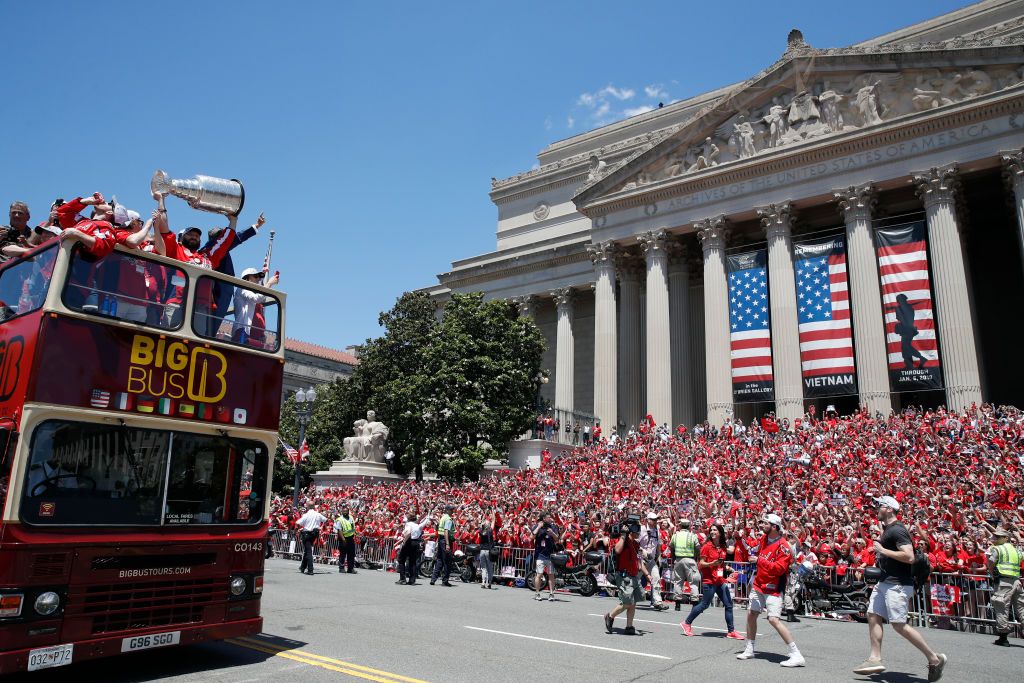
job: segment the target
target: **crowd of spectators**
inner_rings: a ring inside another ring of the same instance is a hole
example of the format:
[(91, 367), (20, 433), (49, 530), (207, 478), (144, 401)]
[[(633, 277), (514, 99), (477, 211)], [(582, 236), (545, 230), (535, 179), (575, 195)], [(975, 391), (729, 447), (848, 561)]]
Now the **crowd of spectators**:
[[(944, 410), (907, 409), (884, 418), (859, 411), (846, 417), (807, 415), (792, 428), (769, 417), (746, 424), (730, 419), (721, 427), (705, 424), (670, 431), (647, 422), (623, 437), (601, 438), (556, 459), (545, 459), (539, 469), (500, 473), (476, 482), (406, 481), (302, 491), (302, 504), (312, 502), (332, 520), (341, 504), (352, 504), (360, 538), (394, 538), (401, 534), (405, 513), (419, 519), (453, 503), (457, 542), (476, 542), (481, 522), (498, 512), (496, 540), (505, 546), (533, 548), (532, 530), (543, 511), (551, 511), (565, 550), (573, 557), (589, 547), (606, 543), (606, 527), (630, 514), (658, 514), (664, 553), (676, 524), (685, 518), (703, 535), (711, 524), (722, 524), (729, 538), (728, 561), (744, 561), (748, 554), (744, 540), (756, 534), (758, 520), (767, 513), (779, 514), (803, 565), (832, 567), (839, 579), (875, 563), (871, 542), (882, 534), (872, 497), (892, 494), (902, 504), (901, 516), (919, 547), (928, 551), (934, 572), (969, 575), (986, 574), (984, 554), (997, 527), (1007, 528), (1018, 546), (1024, 517), (1021, 494), (1024, 457), (1024, 414), (1018, 408), (985, 404), (957, 414)], [(273, 500), (271, 527), (291, 528), (299, 515), (286, 498)], [(428, 525), (425, 540), (436, 533)]]

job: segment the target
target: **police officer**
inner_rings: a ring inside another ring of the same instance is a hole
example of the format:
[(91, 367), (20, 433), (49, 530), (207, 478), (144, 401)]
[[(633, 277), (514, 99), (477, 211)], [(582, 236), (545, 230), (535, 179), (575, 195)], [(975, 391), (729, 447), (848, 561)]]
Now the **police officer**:
[(358, 572), (354, 569), (355, 561), (355, 522), (351, 515), (349, 506), (345, 503), (341, 508), (341, 513), (335, 522), (334, 529), (338, 536), (339, 546), (339, 556), (338, 561), (339, 573), (345, 571), (344, 567), (347, 562), (347, 573), (354, 574)]
[(438, 523), (437, 530), (438, 536), (433, 570), (429, 585), (435, 585), (437, 578), (441, 577), (443, 586), (451, 587), (449, 580), (451, 569), (451, 557), (455, 526), (450, 514), (455, 510), (453, 504), (446, 504), (445, 511)]
[(307, 504), (307, 511), (297, 520), (296, 525), (300, 530), (300, 537), (303, 547), (303, 554), (299, 572), (313, 574), (313, 541), (318, 537), (321, 526), (328, 519), (315, 509), (315, 505), (311, 502)]
[(687, 519), (682, 519), (670, 540), (670, 544), (673, 561), (673, 578), (675, 597), (675, 610), (679, 612), (681, 608), (684, 582), (690, 583), (690, 597), (696, 597), (701, 583), (697, 562), (699, 539), (689, 530), (691, 522)]
[(1022, 552), (1009, 541), (1009, 532), (1002, 528), (997, 528), (994, 533), (994, 544), (988, 551), (987, 564), (994, 573), (998, 582), (990, 601), (995, 613), (997, 637), (993, 644), (1001, 646), (1009, 646), (1008, 635), (1011, 629), (1009, 624), (1011, 606), (1015, 609), (1018, 621), (1024, 617), (1024, 588), (1021, 581)]

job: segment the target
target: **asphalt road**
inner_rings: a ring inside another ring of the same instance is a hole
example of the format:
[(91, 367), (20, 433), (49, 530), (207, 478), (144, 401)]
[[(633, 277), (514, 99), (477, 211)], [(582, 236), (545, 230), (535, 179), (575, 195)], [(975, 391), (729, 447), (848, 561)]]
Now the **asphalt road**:
[[(723, 610), (711, 608), (694, 623), (696, 637), (684, 638), (677, 623), (686, 612), (637, 610), (637, 636), (623, 636), (624, 615), (617, 620), (615, 634), (606, 634), (600, 616), (616, 604), (609, 598), (556, 595), (555, 602), (535, 602), (527, 589), (504, 588), (488, 592), (456, 580), (453, 588), (395, 585), (395, 574), (364, 570), (355, 575), (339, 574), (335, 568), (319, 567), (315, 576), (300, 575), (294, 561), (271, 559), (267, 564), (263, 609), (265, 633), (257, 638), (132, 654), (14, 677), (9, 680), (162, 681), (236, 683), (273, 680), (299, 683), (346, 680), (459, 682), (502, 681), (678, 681), (682, 679), (783, 681), (862, 680), (905, 682), (926, 680), (925, 658), (887, 628), (883, 653), (889, 672), (870, 678), (854, 676), (850, 671), (868, 655), (866, 625), (805, 620), (791, 627), (808, 664), (804, 669), (782, 669), (785, 647), (773, 630), (762, 622), (758, 657), (745, 662), (734, 659), (744, 644), (725, 639)], [(1007, 649), (991, 646), (992, 637), (925, 629), (928, 641), (951, 658), (943, 680), (1004, 683), (1024, 680), (1024, 642)], [(741, 629), (747, 612), (736, 610), (737, 624)]]

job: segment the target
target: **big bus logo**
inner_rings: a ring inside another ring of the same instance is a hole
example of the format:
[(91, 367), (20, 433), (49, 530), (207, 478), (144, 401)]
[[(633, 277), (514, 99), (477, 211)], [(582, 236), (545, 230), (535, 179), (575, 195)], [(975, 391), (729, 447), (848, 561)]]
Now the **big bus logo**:
[(195, 402), (216, 403), (224, 397), (227, 391), (226, 373), (228, 368), (227, 358), (216, 349), (197, 347), (190, 348), (184, 342), (152, 338), (144, 335), (135, 335), (133, 339), (128, 377), (127, 392), (179, 399), (186, 397)]
[(16, 336), (6, 340), (0, 340), (0, 401), (6, 401), (14, 394), (20, 375), (20, 365), (24, 350), (24, 340), (22, 336)]

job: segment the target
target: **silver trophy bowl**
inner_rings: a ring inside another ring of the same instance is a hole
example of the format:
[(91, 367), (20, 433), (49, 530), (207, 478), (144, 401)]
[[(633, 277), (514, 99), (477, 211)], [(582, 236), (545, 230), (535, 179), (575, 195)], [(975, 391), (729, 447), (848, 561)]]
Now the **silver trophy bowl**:
[(235, 179), (225, 179), (202, 175), (197, 175), (189, 179), (173, 179), (161, 170), (157, 170), (151, 181), (151, 191), (154, 196), (163, 195), (172, 195), (183, 199), (194, 209), (232, 216), (238, 216), (244, 205), (245, 193), (241, 182)]

